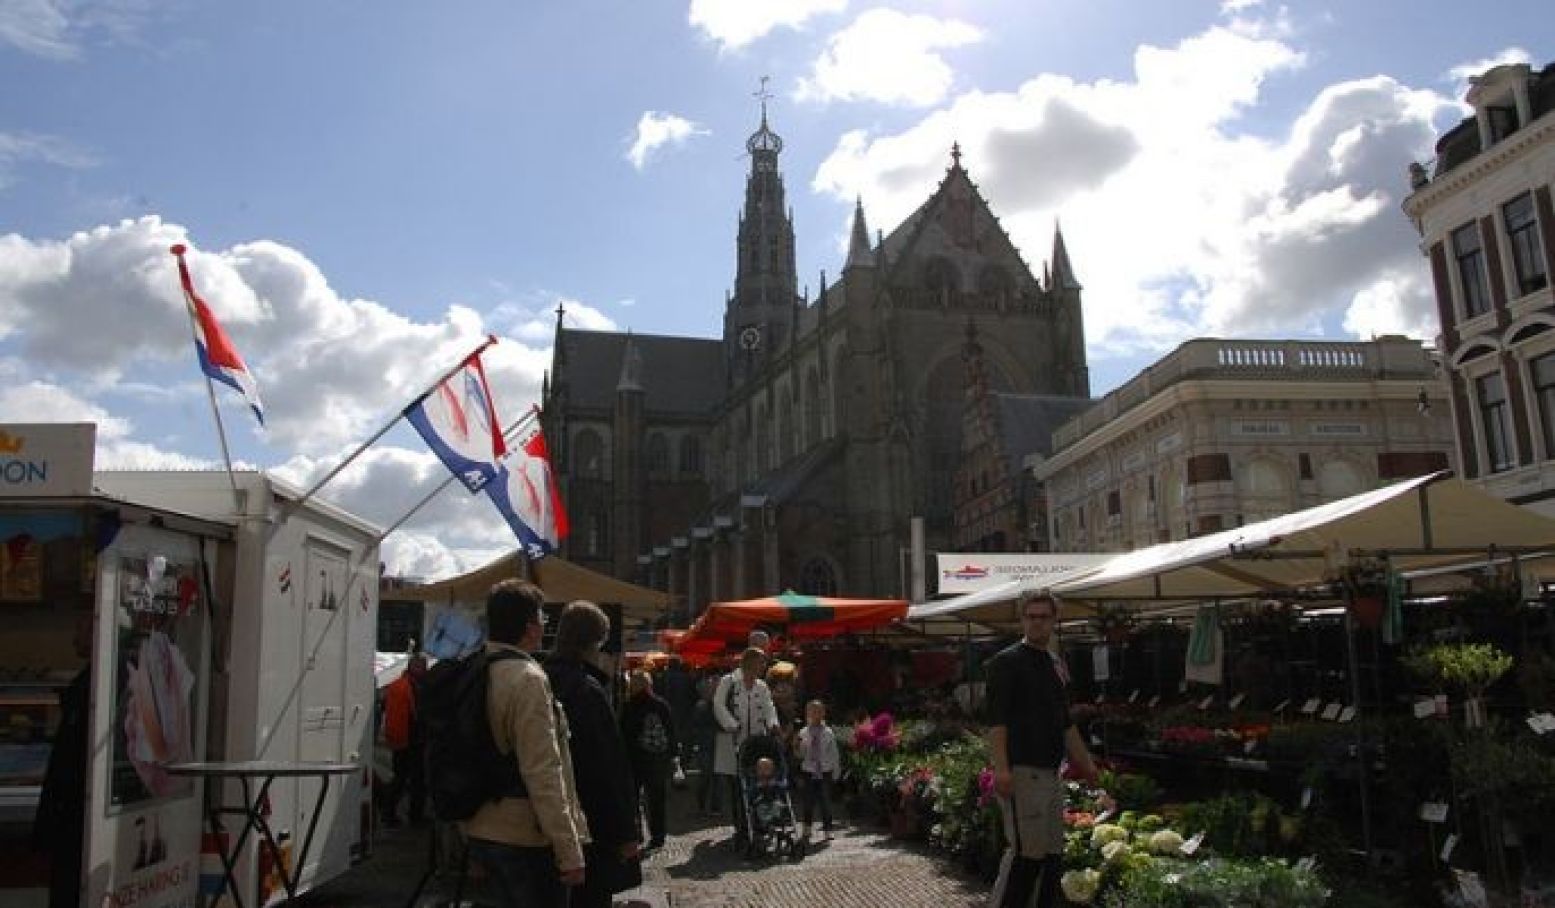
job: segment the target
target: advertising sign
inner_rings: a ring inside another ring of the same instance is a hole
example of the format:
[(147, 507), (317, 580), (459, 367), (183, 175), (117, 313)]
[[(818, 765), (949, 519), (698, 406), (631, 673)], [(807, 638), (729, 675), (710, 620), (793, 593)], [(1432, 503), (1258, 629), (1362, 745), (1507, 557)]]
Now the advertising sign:
[(1013, 581), (1028, 581), (1055, 577), (1073, 570), (1093, 566), (1113, 556), (1105, 553), (935, 553), (938, 579), (938, 593), (942, 595), (966, 593)]
[(60, 424), (0, 424), (0, 498), (82, 497), (91, 495), (95, 445), (95, 423)]

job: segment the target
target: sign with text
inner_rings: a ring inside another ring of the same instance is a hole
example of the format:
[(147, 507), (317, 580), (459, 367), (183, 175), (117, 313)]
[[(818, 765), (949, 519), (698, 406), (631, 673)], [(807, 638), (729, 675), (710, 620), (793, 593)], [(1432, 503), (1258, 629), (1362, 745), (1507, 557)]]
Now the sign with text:
[(939, 594), (961, 594), (1016, 580), (1032, 586), (1034, 581), (1056, 578), (1071, 571), (1094, 566), (1117, 555), (1106, 553), (939, 553), (935, 554)]
[(83, 497), (92, 495), (92, 477), (94, 462), (96, 425), (91, 423), (59, 423), (55, 424), (0, 424), (0, 498)]

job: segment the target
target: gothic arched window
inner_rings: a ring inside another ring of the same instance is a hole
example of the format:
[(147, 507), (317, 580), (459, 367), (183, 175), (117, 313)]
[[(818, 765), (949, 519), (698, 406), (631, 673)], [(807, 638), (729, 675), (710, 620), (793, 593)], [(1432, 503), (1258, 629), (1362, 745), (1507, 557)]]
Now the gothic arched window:
[(646, 464), (648, 475), (655, 478), (661, 478), (667, 475), (669, 471), (669, 447), (667, 439), (662, 433), (654, 432), (648, 437), (646, 452)]
[(954, 292), (960, 289), (960, 276), (955, 266), (949, 259), (942, 256), (938, 256), (930, 260), (924, 267), (923, 280), (925, 288), (936, 294), (943, 292)]
[(679, 466), (680, 472), (684, 474), (696, 474), (702, 471), (702, 457), (700, 441), (698, 437), (691, 434), (683, 436), (680, 443)]
[(575, 437), (572, 466), (573, 474), (578, 477), (594, 479), (602, 478), (606, 471), (604, 444), (598, 432), (587, 428), (579, 431)]
[(838, 583), (835, 569), (830, 561), (823, 557), (811, 557), (801, 568), (797, 591), (803, 594), (817, 596), (835, 596), (838, 590)]

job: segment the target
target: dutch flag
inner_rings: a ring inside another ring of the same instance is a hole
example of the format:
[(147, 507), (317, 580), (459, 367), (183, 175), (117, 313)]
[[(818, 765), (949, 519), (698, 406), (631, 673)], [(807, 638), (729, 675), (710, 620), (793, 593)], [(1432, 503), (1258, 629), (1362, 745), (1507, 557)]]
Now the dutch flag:
[(243, 395), (260, 424), (264, 425), (264, 413), (256, 381), (224, 330), (208, 306), (196, 292), (184, 256), (187, 247), (179, 244), (171, 247), (171, 252), (177, 257), (182, 287), (195, 320), (195, 340), (201, 369), (209, 378), (227, 385)]

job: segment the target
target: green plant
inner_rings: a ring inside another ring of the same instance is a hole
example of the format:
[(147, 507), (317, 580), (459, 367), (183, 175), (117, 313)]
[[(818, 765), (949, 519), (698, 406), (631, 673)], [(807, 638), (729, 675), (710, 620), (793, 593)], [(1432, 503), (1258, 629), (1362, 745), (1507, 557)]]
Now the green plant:
[(1162, 791), (1160, 785), (1149, 776), (1105, 770), (1100, 775), (1100, 787), (1113, 797), (1119, 808), (1127, 810), (1147, 810), (1160, 801)]
[(1470, 696), (1478, 697), (1509, 670), (1513, 663), (1513, 657), (1488, 644), (1442, 644), (1412, 653), (1403, 660), (1406, 667), (1418, 675), (1437, 684), (1458, 688)]

